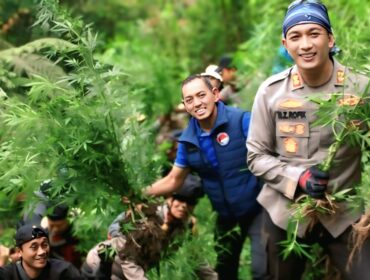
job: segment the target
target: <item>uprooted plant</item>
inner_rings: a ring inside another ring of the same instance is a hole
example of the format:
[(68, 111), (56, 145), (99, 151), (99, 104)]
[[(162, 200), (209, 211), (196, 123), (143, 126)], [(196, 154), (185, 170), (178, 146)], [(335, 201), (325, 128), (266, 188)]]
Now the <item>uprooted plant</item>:
[[(90, 27), (77, 20), (69, 18), (67, 11), (59, 9), (55, 1), (42, 1), (37, 24), (49, 27), (50, 34), (61, 37), (39, 40), (18, 48), (13, 48), (0, 52), (0, 62), (9, 67), (4, 69), (13, 69), (16, 61), (25, 56), (36, 55), (49, 63), (38, 64), (39, 68), (44, 67), (45, 71), (30, 71), (18, 77), (16, 87), (24, 90), (14, 92), (7, 88), (5, 98), (0, 103), (0, 151), (0, 201), (15, 201), (20, 193), (26, 194), (24, 210), (33, 205), (37, 199), (33, 194), (44, 179), (52, 179), (53, 183), (49, 196), (50, 200), (54, 199), (79, 208), (79, 215), (74, 220), (77, 236), (84, 236), (97, 230), (104, 231), (112, 216), (121, 207), (119, 198), (123, 195), (132, 194), (131, 200), (141, 200), (141, 188), (159, 173), (160, 165), (150, 140), (151, 134), (150, 127), (139, 118), (142, 114), (141, 98), (138, 94), (141, 88), (127, 79), (128, 74), (121, 71), (118, 66), (105, 64), (98, 59), (95, 53), (97, 39)], [(84, 249), (90, 248), (95, 240), (87, 240), (83, 245)], [(57, 75), (43, 75), (55, 69)]]
[(364, 175), (361, 184), (356, 188), (357, 198), (358, 199), (354, 200), (353, 207), (363, 207), (365, 210), (359, 221), (352, 225), (351, 243), (352, 249), (348, 261), (347, 265), (347, 269), (349, 269), (357, 253), (361, 248), (366, 239), (370, 238), (370, 192), (368, 187), (370, 183), (370, 167), (369, 162), (370, 158), (370, 154), (369, 149), (362, 160), (364, 165)]
[[(313, 102), (319, 105), (317, 113), (317, 119), (313, 125), (316, 126), (331, 126), (334, 136), (334, 142), (330, 145), (326, 159), (317, 167), (322, 171), (327, 172), (332, 168), (336, 154), (341, 146), (345, 144), (361, 147), (362, 161), (368, 157), (370, 142), (368, 127), (370, 127), (370, 110), (368, 93), (369, 83), (363, 93), (359, 96), (341, 93), (337, 94), (332, 94), (329, 99), (325, 99), (314, 97), (309, 99)], [(326, 193), (323, 199), (315, 199), (306, 194), (299, 196), (291, 206), (293, 214), (290, 219), (287, 231), (287, 239), (280, 244), (284, 247), (282, 252), (283, 258), (287, 257), (293, 252), (300, 256), (304, 255), (313, 261), (313, 257), (309, 254), (309, 246), (305, 244), (301, 244), (297, 241), (299, 225), (303, 222), (308, 222), (308, 230), (310, 230), (317, 222), (320, 215), (331, 215), (335, 214), (338, 208), (338, 202), (343, 201), (350, 202), (359, 199), (364, 199), (364, 196), (355, 191), (355, 185), (352, 188)], [(349, 261), (351, 262), (356, 252), (369, 235), (370, 231), (370, 211), (368, 210), (362, 217), (359, 222), (353, 226), (353, 249)]]

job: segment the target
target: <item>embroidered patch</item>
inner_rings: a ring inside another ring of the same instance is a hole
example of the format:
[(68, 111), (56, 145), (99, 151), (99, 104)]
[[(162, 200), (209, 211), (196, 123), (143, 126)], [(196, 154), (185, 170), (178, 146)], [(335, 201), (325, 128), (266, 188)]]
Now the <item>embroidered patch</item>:
[(300, 135), (304, 135), (305, 133), (305, 124), (301, 123), (296, 124), (292, 124), (282, 123), (283, 124), (279, 124), (278, 128), (280, 132), (284, 133)]
[(291, 153), (297, 153), (298, 151), (298, 144), (296, 139), (292, 138), (288, 138), (284, 139), (284, 145), (286, 152)]
[(297, 88), (301, 86), (302, 85), (300, 77), (297, 73), (296, 73), (292, 75), (292, 82), (293, 88)]
[(218, 134), (216, 138), (217, 142), (222, 146), (226, 146), (229, 143), (230, 139), (229, 135), (227, 133), (223, 132), (222, 132)]
[(303, 135), (305, 132), (305, 125), (303, 124), (298, 124), (295, 126), (295, 130), (296, 134), (301, 135)]
[(287, 124), (280, 124), (279, 127), (278, 126), (280, 132), (285, 133), (294, 133), (295, 131), (295, 130), (294, 126)]
[(339, 84), (343, 84), (344, 82), (345, 74), (344, 76), (344, 71), (342, 70), (338, 70), (337, 73), (337, 83)]
[(293, 108), (298, 108), (302, 107), (303, 104), (302, 101), (293, 99), (289, 99), (285, 100), (278, 105), (282, 108), (290, 109)]
[(361, 104), (363, 104), (363, 102), (360, 97), (356, 96), (357, 95), (348, 94), (344, 94), (343, 98), (339, 99), (338, 102), (339, 106), (354, 106), (360, 103)]

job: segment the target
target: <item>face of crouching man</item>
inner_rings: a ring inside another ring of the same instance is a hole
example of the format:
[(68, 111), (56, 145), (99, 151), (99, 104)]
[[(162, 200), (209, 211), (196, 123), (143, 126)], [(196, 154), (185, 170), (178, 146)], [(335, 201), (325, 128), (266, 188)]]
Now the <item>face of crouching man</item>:
[(169, 208), (169, 212), (175, 219), (184, 220), (188, 218), (193, 209), (193, 206), (189, 205), (186, 201), (179, 200), (174, 198), (169, 198), (168, 201)]
[(16, 238), (16, 242), (19, 249), (19, 253), (21, 258), (21, 263), (24, 270), (28, 276), (32, 279), (37, 278), (41, 273), (47, 264), (48, 259), (50, 250), (48, 238), (47, 234), (43, 229), (35, 227), (27, 226), (23, 226), (17, 231)]

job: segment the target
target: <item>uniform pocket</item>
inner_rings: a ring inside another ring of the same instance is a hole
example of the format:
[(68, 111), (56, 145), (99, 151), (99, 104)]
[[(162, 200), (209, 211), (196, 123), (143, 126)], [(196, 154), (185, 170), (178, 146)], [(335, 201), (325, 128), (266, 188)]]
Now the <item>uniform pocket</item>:
[(310, 135), (309, 126), (307, 121), (278, 121), (276, 124), (276, 138), (278, 150), (280, 155), (287, 157), (295, 157), (308, 158), (308, 140)]

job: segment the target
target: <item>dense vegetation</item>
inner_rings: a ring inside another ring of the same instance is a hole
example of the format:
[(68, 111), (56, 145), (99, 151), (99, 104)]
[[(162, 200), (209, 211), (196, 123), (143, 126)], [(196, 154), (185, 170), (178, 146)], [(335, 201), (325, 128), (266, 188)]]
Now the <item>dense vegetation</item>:
[[(227, 53), (233, 54), (238, 68), (238, 81), (242, 89), (243, 107), (249, 110), (259, 84), (271, 74), (272, 67), (277, 63), (283, 15), (288, 2), (283, 0), (258, 1), (252, 0), (190, 0), (174, 1), (156, 0), (62, 1), (42, 0), (38, 1), (26, 0), (4, 0), (0, 4), (0, 218), (4, 230), (1, 234), (1, 243), (10, 244), (15, 224), (23, 212), (38, 199), (33, 193), (44, 179), (53, 179), (53, 187), (50, 196), (63, 201), (76, 209), (74, 219), (76, 233), (84, 241), (80, 249), (85, 251), (98, 241), (105, 239), (107, 226), (116, 215), (125, 209), (119, 197), (130, 196), (133, 202), (141, 200), (141, 189), (158, 177), (168, 163), (161, 147), (157, 147), (154, 140), (157, 132), (156, 119), (172, 110), (180, 101), (180, 81), (189, 74), (200, 72), (210, 63), (216, 63), (221, 55)], [(370, 6), (359, 0), (326, 1), (339, 48), (343, 49), (338, 57), (340, 61), (369, 75)], [(208, 201), (204, 198), (195, 210), (200, 224), (199, 237), (187, 242), (174, 257), (161, 264), (161, 276), (151, 271), (152, 279), (190, 279), (185, 276), (192, 273), (192, 264), (188, 260), (206, 259), (214, 263), (212, 232), (213, 220)], [(246, 250), (243, 255), (242, 275), (249, 276), (248, 255)], [(193, 258), (195, 249), (198, 257)]]

